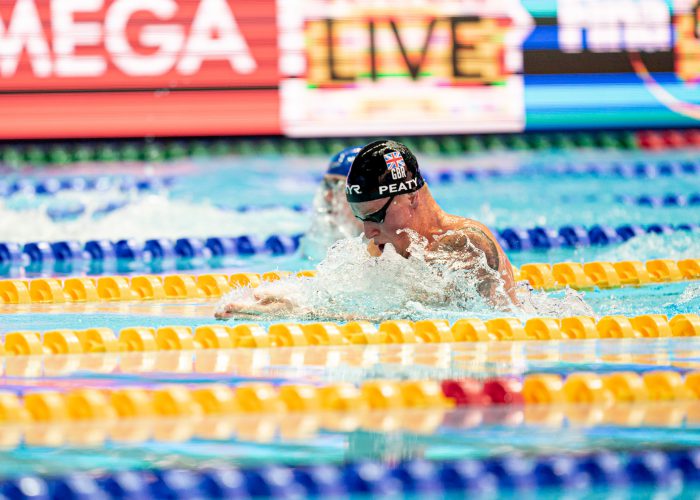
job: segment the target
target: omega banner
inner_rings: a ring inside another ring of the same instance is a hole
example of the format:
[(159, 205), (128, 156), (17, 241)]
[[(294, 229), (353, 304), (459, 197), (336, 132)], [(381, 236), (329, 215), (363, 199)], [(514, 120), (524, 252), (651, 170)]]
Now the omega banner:
[(327, 136), (521, 131), (528, 129), (646, 126), (697, 126), (700, 119), (700, 0), (0, 0), (0, 138), (93, 137), (157, 135), (250, 135)]

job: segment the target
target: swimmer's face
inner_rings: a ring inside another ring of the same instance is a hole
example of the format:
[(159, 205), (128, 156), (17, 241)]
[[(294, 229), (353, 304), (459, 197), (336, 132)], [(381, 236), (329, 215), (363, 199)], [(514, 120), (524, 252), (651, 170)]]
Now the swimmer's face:
[(343, 219), (337, 223), (341, 223), (355, 227), (358, 235), (361, 230), (361, 223), (354, 217), (346, 200), (345, 191), (346, 178), (340, 175), (326, 174), (321, 182), (322, 197), (329, 214)]
[(407, 234), (403, 232), (396, 234), (401, 229), (413, 229), (413, 217), (417, 199), (414, 193), (410, 194), (358, 203), (350, 203), (350, 207), (357, 218), (363, 221), (364, 233), (367, 238), (372, 240), (382, 252), (386, 244), (392, 244), (399, 254), (406, 256), (410, 240)]
[(321, 182), (325, 202), (329, 204), (329, 205), (335, 203), (334, 199), (341, 195), (344, 195), (345, 178), (338, 175), (326, 174)]

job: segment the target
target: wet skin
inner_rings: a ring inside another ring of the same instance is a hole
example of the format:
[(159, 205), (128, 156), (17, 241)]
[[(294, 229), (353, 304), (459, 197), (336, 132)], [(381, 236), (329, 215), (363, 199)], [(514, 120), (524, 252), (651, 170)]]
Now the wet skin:
[[(472, 245), (484, 253), (488, 266), (497, 273), (504, 283), (504, 287), (512, 301), (516, 302), (514, 287), (515, 282), (512, 267), (506, 255), (488, 228), (477, 221), (445, 213), (434, 200), (426, 185), (416, 192), (395, 197), (387, 207), (383, 222), (363, 221), (365, 237), (371, 240), (377, 248), (378, 252), (382, 252), (387, 244), (391, 244), (401, 256), (407, 257), (411, 238), (401, 229), (410, 229), (426, 239), (428, 243), (427, 251), (442, 251), (455, 252), (455, 258), (464, 261), (466, 267), (475, 264), (472, 256), (468, 255)], [(387, 198), (350, 204), (352, 211), (359, 220), (380, 210), (387, 204)], [(479, 289), (486, 298), (492, 298), (493, 290), (492, 283), (487, 283), (491, 278), (484, 275), (485, 284)], [(445, 234), (454, 230), (455, 234)]]

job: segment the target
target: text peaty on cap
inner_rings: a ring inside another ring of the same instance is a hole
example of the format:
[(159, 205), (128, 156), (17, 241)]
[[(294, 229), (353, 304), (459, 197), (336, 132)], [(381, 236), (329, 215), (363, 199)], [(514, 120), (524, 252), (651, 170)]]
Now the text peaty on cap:
[(404, 144), (391, 140), (380, 140), (371, 143), (362, 148), (355, 158), (348, 174), (346, 185), (346, 195), (348, 202), (364, 202), (414, 192), (421, 188), (425, 182), (420, 172), (417, 160), (413, 154)]

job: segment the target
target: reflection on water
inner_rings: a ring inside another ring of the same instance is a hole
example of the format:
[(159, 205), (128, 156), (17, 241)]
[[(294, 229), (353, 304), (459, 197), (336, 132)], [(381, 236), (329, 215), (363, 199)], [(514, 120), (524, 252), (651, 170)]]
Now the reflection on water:
[(136, 380), (148, 384), (185, 382), (195, 384), (218, 382), (238, 383), (245, 380), (295, 381), (359, 383), (371, 379), (445, 379), (466, 377), (519, 376), (528, 373), (550, 372), (564, 374), (576, 371), (591, 371), (599, 373), (628, 370), (640, 372), (661, 369), (682, 370), (700, 370), (700, 338), (682, 338), (578, 340), (568, 341), (506, 341), (287, 347), (134, 352), (73, 355), (19, 356), (5, 358), (0, 366), (13, 388), (36, 386), (60, 388), (95, 385), (106, 387), (133, 384)]
[(370, 410), (284, 414), (238, 414), (222, 416), (198, 416), (95, 421), (38, 423), (27, 426), (3, 424), (0, 428), (0, 473), (13, 475), (40, 471), (52, 473), (143, 468), (230, 465), (249, 466), (272, 461), (289, 465), (327, 464), (369, 459), (393, 463), (403, 459), (427, 458), (433, 460), (480, 459), (497, 456), (519, 454), (587, 453), (611, 447), (618, 451), (640, 451), (659, 446), (680, 448), (699, 445), (700, 403), (695, 401), (650, 404), (580, 405), (557, 406), (553, 405), (478, 407), (452, 409)]

